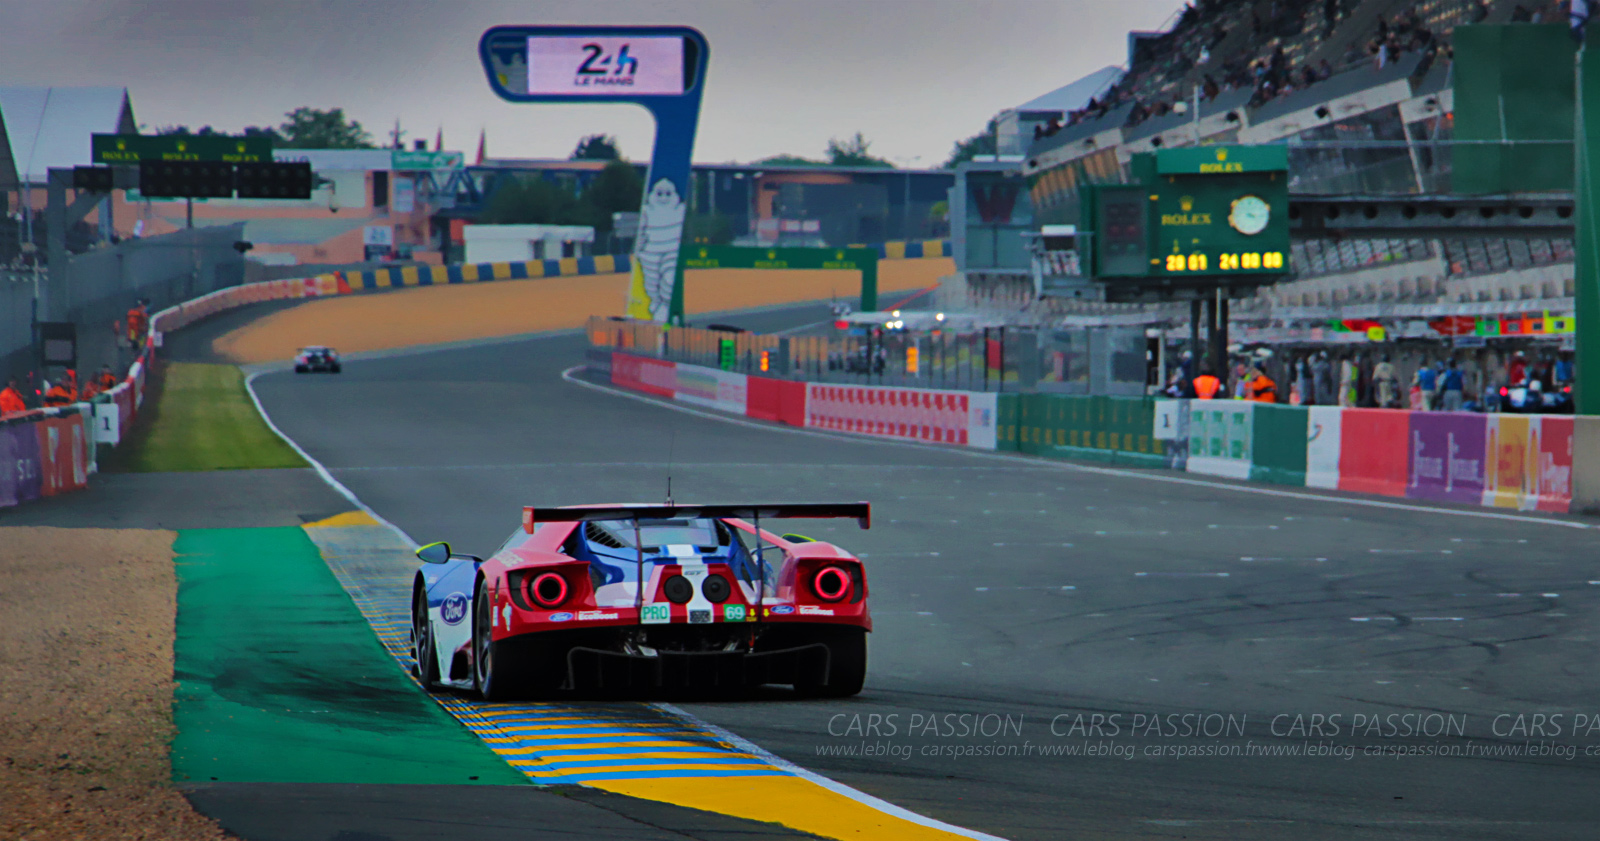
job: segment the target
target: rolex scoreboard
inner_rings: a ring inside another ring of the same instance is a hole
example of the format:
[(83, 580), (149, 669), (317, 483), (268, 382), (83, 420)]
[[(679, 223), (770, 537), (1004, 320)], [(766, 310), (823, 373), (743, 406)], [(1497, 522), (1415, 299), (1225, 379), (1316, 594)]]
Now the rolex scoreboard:
[(1222, 287), (1247, 288), (1273, 282), (1289, 271), (1287, 148), (1282, 146), (1200, 146), (1136, 154), (1130, 162), (1131, 183), (1084, 188), (1081, 227), (1093, 231), (1091, 263), (1096, 279), (1106, 283), (1107, 298), (1146, 297), (1164, 290)]

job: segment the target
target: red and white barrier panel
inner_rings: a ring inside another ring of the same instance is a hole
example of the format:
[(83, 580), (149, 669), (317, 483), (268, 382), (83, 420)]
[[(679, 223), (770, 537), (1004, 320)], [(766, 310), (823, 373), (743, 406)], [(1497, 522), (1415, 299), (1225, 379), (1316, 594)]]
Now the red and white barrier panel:
[(996, 394), (925, 389), (807, 383), (738, 374), (710, 368), (615, 352), (611, 355), (611, 382), (626, 388), (756, 418), (796, 426), (922, 442), (995, 449), (998, 398)]
[(810, 383), (807, 387), (806, 422), (807, 427), (934, 443), (954, 444), (995, 449), (995, 420), (997, 397), (993, 394), (937, 390)]

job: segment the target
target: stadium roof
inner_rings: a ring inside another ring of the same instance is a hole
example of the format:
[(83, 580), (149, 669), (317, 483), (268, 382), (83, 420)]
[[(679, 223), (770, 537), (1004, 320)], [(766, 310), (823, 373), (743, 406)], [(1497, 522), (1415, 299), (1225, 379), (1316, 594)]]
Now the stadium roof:
[(92, 163), (90, 135), (96, 133), (137, 133), (127, 89), (122, 87), (0, 87), (0, 187), (22, 184), (45, 184), (49, 168), (68, 168)]
[(1112, 84), (1123, 73), (1119, 67), (1107, 66), (1068, 84), (1011, 109), (1018, 112), (1066, 112), (1083, 108), (1090, 100)]

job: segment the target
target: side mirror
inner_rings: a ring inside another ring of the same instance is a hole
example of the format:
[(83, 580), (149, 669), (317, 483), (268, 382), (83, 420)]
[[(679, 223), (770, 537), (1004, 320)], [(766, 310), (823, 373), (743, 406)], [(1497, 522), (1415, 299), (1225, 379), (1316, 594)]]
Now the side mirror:
[(416, 556), (425, 563), (436, 564), (444, 564), (450, 560), (451, 555), (449, 543), (444, 542), (437, 542), (420, 547), (416, 552)]

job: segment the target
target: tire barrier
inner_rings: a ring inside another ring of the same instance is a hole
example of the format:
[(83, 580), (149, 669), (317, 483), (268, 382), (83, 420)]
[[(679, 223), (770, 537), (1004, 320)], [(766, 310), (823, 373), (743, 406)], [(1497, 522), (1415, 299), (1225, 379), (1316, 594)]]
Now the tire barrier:
[(1600, 459), (1575, 459), (1575, 442), (1585, 441), (1584, 453), (1600, 445), (1600, 418), (1582, 417), (1432, 412), (1385, 409), (1286, 406), (1239, 401), (1163, 400), (1158, 417), (1180, 412), (1189, 418), (1188, 472), (1290, 485), (1530, 511), (1575, 512), (1592, 510), (1600, 500), (1600, 479), (1592, 478), (1600, 468)]
[[(506, 279), (528, 279), (622, 273), (632, 272), (631, 255), (623, 254), (527, 261), (436, 266), (410, 266), (344, 273), (340, 275), (348, 285), (346, 292), (408, 287), (481, 282)], [(891, 241), (875, 246), (879, 259), (911, 259), (951, 256), (949, 240)]]

